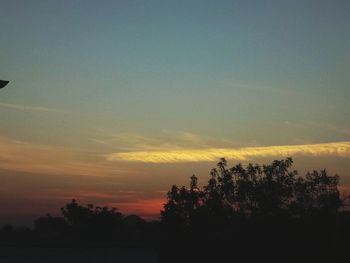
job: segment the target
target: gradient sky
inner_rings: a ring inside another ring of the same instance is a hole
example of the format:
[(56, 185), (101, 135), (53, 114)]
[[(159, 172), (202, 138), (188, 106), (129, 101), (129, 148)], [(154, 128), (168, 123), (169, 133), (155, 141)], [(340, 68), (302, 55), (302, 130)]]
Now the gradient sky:
[(325, 168), (341, 176), (342, 187), (350, 186), (350, 51), (350, 2), (346, 0), (254, 1), (157, 1), (135, 0), (116, 1), (48, 0), (1, 0), (0, 17), (0, 79), (10, 79), (10, 85), (0, 92), (0, 223), (17, 220), (21, 222), (48, 212), (54, 212), (73, 197), (80, 201), (116, 206), (127, 213), (136, 213), (152, 218), (159, 210), (172, 183), (185, 184), (192, 173), (198, 174), (203, 184), (207, 180), (208, 172), (219, 157), (226, 157), (233, 164), (240, 162), (268, 162), (276, 158), (295, 157), (295, 167), (302, 171)]

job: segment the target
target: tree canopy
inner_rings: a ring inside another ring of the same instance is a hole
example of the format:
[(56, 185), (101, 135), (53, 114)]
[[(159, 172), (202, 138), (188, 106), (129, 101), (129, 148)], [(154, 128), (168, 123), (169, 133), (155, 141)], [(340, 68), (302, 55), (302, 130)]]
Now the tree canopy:
[(205, 218), (213, 218), (227, 220), (236, 217), (248, 219), (271, 218), (302, 218), (318, 214), (333, 214), (337, 212), (341, 204), (340, 195), (338, 189), (339, 179), (338, 175), (329, 175), (326, 170), (309, 172), (304, 176), (299, 176), (297, 171), (292, 169), (293, 159), (289, 158), (282, 160), (276, 160), (267, 165), (249, 164), (245, 166), (239, 164), (229, 168), (226, 161), (223, 157), (211, 171), (209, 180), (202, 188), (198, 188), (198, 178), (194, 175), (190, 178), (190, 187), (173, 185), (167, 195), (167, 201), (161, 214), (163, 223), (178, 224), (184, 226), (190, 226)]

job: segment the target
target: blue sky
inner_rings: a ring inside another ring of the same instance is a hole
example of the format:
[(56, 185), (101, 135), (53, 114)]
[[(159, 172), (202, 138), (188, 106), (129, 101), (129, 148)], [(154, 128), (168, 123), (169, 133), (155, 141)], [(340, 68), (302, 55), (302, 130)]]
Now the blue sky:
[[(235, 131), (235, 124), (260, 126), (267, 121), (269, 125), (284, 126), (285, 122), (325, 122), (348, 129), (350, 122), (340, 117), (350, 113), (347, 105), (349, 76), (349, 22), (348, 12), (349, 4), (345, 1), (127, 1), (104, 1), (98, 4), (94, 1), (4, 1), (1, 16), (1, 73), (13, 81), (16, 88), (3, 95), (3, 100), (22, 104), (43, 105), (98, 118), (102, 115), (114, 122), (119, 122), (118, 129), (124, 131), (137, 129), (153, 133), (162, 129), (199, 131), (216, 136), (228, 136), (236, 132), (243, 139), (242, 131)], [(222, 125), (228, 126), (228, 132), (223, 132)], [(314, 140), (328, 140), (322, 136)], [(197, 120), (193, 126), (192, 118)]]

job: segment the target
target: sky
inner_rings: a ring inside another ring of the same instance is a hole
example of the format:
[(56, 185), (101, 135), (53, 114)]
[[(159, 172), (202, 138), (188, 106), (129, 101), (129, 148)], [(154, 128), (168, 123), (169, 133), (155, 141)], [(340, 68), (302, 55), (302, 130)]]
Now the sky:
[(182, 1), (124, 0), (119, 1), (65, 0), (1, 0), (0, 19), (0, 79), (10, 80), (10, 84), (0, 91), (0, 219), (0, 223), (9, 222), (23, 223), (48, 212), (55, 214), (67, 202), (74, 198), (83, 203), (93, 203), (118, 207), (123, 213), (135, 213), (147, 218), (156, 218), (172, 184), (186, 185), (192, 173), (198, 175), (202, 185), (208, 180), (209, 171), (221, 156), (227, 158), (230, 164), (265, 163), (290, 156), (294, 158), (296, 169), (303, 173), (309, 170), (327, 168), (330, 173), (338, 173), (344, 190), (350, 185), (350, 74), (350, 1), (319, 0), (273, 1), (251, 0)]

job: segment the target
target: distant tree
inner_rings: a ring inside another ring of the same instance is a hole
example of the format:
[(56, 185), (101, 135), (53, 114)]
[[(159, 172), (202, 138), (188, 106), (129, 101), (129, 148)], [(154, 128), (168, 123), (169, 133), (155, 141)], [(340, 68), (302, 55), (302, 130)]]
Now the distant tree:
[(5, 224), (5, 226), (4, 224), (0, 230), (1, 232), (5, 234), (9, 234), (13, 232), (14, 232), (15, 228), (10, 224)]
[(68, 225), (68, 224), (63, 217), (54, 217), (49, 214), (48, 213), (45, 217), (41, 217), (34, 221), (34, 228), (35, 232), (36, 232), (47, 237), (57, 237), (62, 235), (67, 231)]
[(66, 220), (73, 231), (77, 231), (79, 233), (90, 234), (94, 237), (102, 237), (111, 236), (116, 230), (120, 228), (123, 219), (123, 215), (115, 208), (103, 207), (95, 206), (91, 204), (85, 205), (87, 206), (79, 205), (74, 199), (69, 203), (68, 203), (63, 207), (61, 209), (63, 217)]

